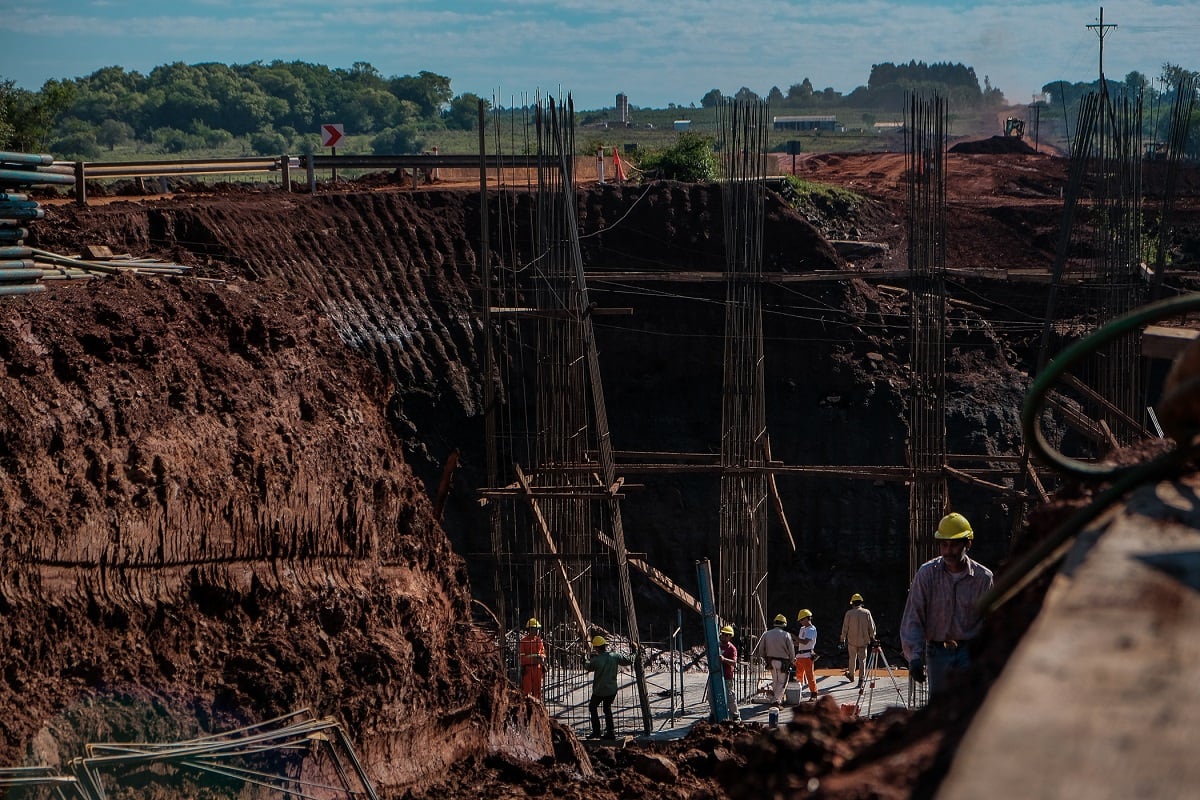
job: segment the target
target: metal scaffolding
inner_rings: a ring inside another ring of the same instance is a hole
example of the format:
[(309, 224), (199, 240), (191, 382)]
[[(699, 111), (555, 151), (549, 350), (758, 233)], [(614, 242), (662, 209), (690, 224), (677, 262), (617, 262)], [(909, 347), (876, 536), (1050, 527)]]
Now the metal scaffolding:
[[(491, 539), (500, 609), (499, 626), (508, 663), (517, 666), (516, 633), (530, 616), (542, 622), (548, 656), (543, 698), (553, 715), (581, 724), (584, 712), (571, 697), (588, 679), (581, 669), (591, 636), (601, 633), (632, 658), (634, 679), (618, 696), (618, 728), (650, 733), (650, 711), (620, 505), (622, 480), (617, 477), (579, 239), (574, 178), (574, 112), (569, 97), (565, 107), (551, 99), (535, 103), (532, 122), (540, 164), (532, 207), (534, 237), (527, 254), (501, 246), (502, 256), (494, 268), (489, 263), (484, 288), (486, 368), (493, 385), (486, 388), (489, 480), (492, 488), (482, 493), (493, 502)], [(513, 198), (500, 198), (501, 220), (520, 204)], [(485, 211), (488, 198), (485, 184), (480, 188)]]

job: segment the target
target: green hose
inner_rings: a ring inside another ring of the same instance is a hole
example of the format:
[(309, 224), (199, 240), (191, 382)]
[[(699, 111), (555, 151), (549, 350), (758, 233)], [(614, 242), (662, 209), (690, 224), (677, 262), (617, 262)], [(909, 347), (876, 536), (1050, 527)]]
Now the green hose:
[(996, 610), (1065, 556), (1071, 542), (1080, 531), (1131, 490), (1144, 483), (1161, 479), (1171, 474), (1200, 452), (1200, 447), (1193, 443), (1175, 449), (1142, 464), (1121, 466), (1101, 466), (1072, 459), (1053, 449), (1045, 439), (1039, 424), (1044, 398), (1057, 379), (1081, 358), (1089, 355), (1115, 339), (1152, 322), (1200, 309), (1200, 293), (1192, 293), (1152, 303), (1118, 317), (1092, 334), (1064, 350), (1033, 383), (1026, 395), (1021, 414), (1023, 434), (1031, 449), (1046, 462), (1062, 473), (1090, 482), (1112, 481), (1111, 485), (1102, 491), (1086, 506), (1076, 511), (1033, 548), (1011, 565), (996, 581), (992, 589), (980, 600), (980, 607), (986, 614)]

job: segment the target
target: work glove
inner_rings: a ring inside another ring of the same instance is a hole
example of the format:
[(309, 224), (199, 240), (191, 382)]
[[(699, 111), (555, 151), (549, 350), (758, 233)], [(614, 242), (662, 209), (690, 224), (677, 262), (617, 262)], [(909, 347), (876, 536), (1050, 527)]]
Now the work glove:
[(845, 642), (840, 642), (838, 646), (838, 648), (839, 652), (843, 652), (846, 650), (846, 646)]
[(925, 683), (926, 679), (926, 673), (925, 666), (922, 661), (918, 659), (914, 659), (909, 662), (909, 675), (910, 679), (919, 683)]

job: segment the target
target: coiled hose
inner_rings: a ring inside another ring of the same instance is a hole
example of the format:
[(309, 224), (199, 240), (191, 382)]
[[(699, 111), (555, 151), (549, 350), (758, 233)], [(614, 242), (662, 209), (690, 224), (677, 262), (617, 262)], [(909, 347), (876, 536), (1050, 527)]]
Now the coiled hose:
[(1192, 429), (1185, 437), (1175, 433), (1176, 445), (1174, 449), (1142, 464), (1118, 466), (1087, 463), (1066, 456), (1054, 449), (1045, 438), (1040, 423), (1045, 398), (1050, 389), (1064, 373), (1079, 360), (1092, 354), (1110, 342), (1157, 321), (1200, 309), (1200, 293), (1193, 293), (1155, 302), (1126, 313), (1064, 350), (1032, 384), (1025, 397), (1021, 417), (1023, 435), (1031, 450), (1053, 468), (1066, 475), (1091, 483), (1112, 482), (1086, 506), (1074, 512), (1033, 548), (1018, 559), (997, 579), (992, 589), (979, 602), (985, 614), (996, 610), (1064, 557), (1080, 531), (1131, 490), (1147, 482), (1160, 480), (1178, 470), (1200, 452), (1200, 440), (1191, 433), (1200, 432), (1200, 420), (1191, 420)]

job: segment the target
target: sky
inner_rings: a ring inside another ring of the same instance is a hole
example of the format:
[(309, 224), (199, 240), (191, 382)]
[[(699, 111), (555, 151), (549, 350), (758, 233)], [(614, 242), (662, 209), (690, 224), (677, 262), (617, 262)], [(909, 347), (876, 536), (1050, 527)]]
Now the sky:
[[(608, 108), (622, 91), (634, 107), (696, 106), (711, 88), (731, 96), (744, 86), (765, 97), (774, 85), (784, 92), (807, 77), (814, 87), (847, 93), (867, 82), (873, 63), (918, 61), (961, 63), (974, 68), (982, 86), (985, 76), (1012, 104), (1028, 103), (1043, 85), (1059, 80), (1091, 82), (1098, 76), (1101, 39), (1097, 30), (1101, 5), (1077, 1), (861, 0), (804, 2), (777, 0), (510, 0), (498, 3), (421, 0), (0, 0), (0, 78), (34, 91), (49, 79), (80, 78), (109, 65), (143, 73), (165, 63), (304, 61), (339, 68), (366, 61), (386, 77), (432, 72), (450, 78), (453, 94), (471, 92), (505, 106), (524, 104), (536, 92), (562, 97), (571, 94), (579, 111)], [(1196, 0), (1110, 0), (1103, 8), (1105, 28), (1103, 55), (1105, 76), (1121, 80), (1133, 69), (1155, 79), (1165, 62), (1200, 71), (1200, 2)]]

